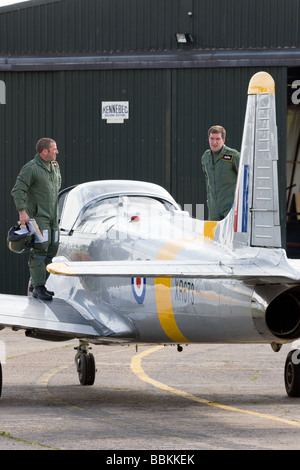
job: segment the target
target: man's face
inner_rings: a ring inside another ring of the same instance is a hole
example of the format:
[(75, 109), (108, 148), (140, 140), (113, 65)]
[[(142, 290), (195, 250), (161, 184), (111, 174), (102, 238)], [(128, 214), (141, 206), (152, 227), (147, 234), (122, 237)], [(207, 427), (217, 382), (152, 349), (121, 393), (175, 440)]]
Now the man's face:
[(213, 152), (217, 152), (220, 151), (225, 141), (225, 139), (223, 139), (221, 133), (210, 133), (209, 138), (209, 143), (210, 147)]
[(44, 149), (41, 156), (44, 160), (44, 161), (49, 162), (54, 161), (56, 160), (56, 156), (58, 153), (56, 142), (51, 142), (50, 145), (49, 149)]

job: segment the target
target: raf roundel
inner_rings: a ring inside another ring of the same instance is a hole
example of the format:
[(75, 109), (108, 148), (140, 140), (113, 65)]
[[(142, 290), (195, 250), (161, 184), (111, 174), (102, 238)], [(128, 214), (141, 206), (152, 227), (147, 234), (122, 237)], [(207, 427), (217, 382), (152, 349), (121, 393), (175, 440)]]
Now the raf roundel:
[(141, 305), (144, 301), (146, 290), (146, 278), (142, 278), (139, 277), (135, 278), (131, 278), (132, 290), (135, 300)]

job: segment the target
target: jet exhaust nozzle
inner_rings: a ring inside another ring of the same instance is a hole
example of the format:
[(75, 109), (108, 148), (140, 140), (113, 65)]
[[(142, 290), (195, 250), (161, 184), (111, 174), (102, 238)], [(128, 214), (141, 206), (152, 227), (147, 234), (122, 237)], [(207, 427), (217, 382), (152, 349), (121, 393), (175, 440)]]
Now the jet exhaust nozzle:
[(280, 295), (273, 300), (268, 307), (266, 313), (266, 322), (269, 329), (276, 337), (287, 339), (295, 339), (300, 337), (300, 292), (290, 291), (292, 292), (286, 292)]

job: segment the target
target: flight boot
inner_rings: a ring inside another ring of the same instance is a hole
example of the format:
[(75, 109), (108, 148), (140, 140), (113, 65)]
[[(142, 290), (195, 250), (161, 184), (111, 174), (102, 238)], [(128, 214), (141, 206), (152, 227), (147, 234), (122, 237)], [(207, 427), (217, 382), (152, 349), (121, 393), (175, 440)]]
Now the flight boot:
[(32, 293), (33, 297), (43, 300), (52, 300), (52, 296), (49, 291), (48, 292), (45, 286), (36, 286), (35, 288), (34, 286)]
[[(34, 287), (32, 283), (30, 283), (29, 288), (29, 292), (33, 293)], [(53, 291), (50, 291), (46, 288), (45, 288), (47, 293), (52, 296), (53, 296), (55, 295)]]

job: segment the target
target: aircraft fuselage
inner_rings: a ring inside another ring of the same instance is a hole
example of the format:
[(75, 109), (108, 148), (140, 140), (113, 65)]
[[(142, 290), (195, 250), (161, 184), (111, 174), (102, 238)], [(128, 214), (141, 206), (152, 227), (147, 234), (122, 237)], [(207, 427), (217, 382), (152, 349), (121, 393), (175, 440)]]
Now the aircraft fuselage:
[[(63, 296), (63, 292), (81, 294), (94, 302), (93, 316), (99, 304), (99, 311), (103, 311), (103, 304), (111, 305), (123, 318), (125, 323), (132, 326), (135, 333), (126, 339), (131, 342), (148, 343), (156, 342), (167, 343), (202, 343), (284, 342), (290, 335), (279, 337), (272, 333), (266, 324), (265, 317), (267, 307), (271, 300), (287, 288), (266, 286), (254, 279), (248, 282), (231, 279), (157, 278), (134, 277), (128, 278), (97, 277), (90, 276), (85, 278), (59, 278), (56, 285), (51, 284), (58, 296)], [(164, 259), (179, 261), (229, 260), (235, 255), (227, 248), (218, 244), (214, 244), (207, 238), (195, 235), (196, 221), (183, 212), (155, 214), (152, 218), (144, 219), (127, 215), (132, 213), (130, 205), (125, 216), (109, 218), (109, 228), (104, 222), (99, 234), (99, 228), (95, 229), (96, 234), (91, 233), (91, 221), (83, 222), (70, 234), (61, 233), (61, 239), (58, 259), (66, 259), (74, 261), (88, 261), (139, 260), (143, 263), (147, 260)], [(258, 248), (255, 253), (259, 256), (263, 250)], [(120, 327), (120, 336), (124, 335), (124, 330)], [(111, 321), (115, 322), (110, 312)]]

